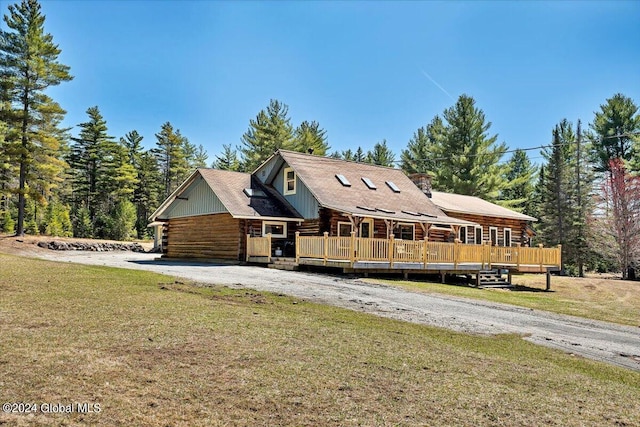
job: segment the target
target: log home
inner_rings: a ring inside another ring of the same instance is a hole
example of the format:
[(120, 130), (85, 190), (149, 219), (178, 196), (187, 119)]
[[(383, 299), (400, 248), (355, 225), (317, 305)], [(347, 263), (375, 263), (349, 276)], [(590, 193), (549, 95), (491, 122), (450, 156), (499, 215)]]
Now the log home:
[[(515, 271), (547, 272), (560, 266), (559, 250), (555, 248), (524, 248), (521, 243), (529, 222), (535, 220), (476, 198), (450, 200), (439, 192), (430, 197), (400, 170), (283, 150), (279, 150), (251, 174), (205, 169), (197, 170), (150, 218), (153, 222), (164, 221), (163, 235), (166, 257), (217, 258), (271, 264), (286, 257), (291, 265), (317, 265), (340, 268), (344, 271), (415, 271), (463, 274), (472, 274), (488, 268), (508, 268)], [(465, 206), (474, 208), (464, 212)]]

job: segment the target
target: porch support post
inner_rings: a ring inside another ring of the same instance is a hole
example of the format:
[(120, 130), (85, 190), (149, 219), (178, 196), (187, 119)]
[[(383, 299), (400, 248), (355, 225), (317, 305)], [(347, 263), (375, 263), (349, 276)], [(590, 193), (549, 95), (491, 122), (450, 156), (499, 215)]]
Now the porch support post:
[(323, 263), (326, 267), (328, 256), (328, 232), (324, 232), (323, 235)]
[(543, 272), (543, 244), (539, 244), (539, 249), (538, 253), (539, 259), (539, 264), (540, 272)]
[(562, 269), (562, 246), (560, 243), (557, 247), (557, 267), (560, 269)]
[(268, 263), (271, 263), (272, 253), (272, 235), (273, 234), (269, 233), (267, 234), (268, 258)]
[(249, 262), (250, 252), (249, 247), (250, 249), (250, 234), (247, 234), (246, 237), (246, 262)]
[(352, 268), (354, 264), (357, 259), (356, 246), (356, 233), (357, 232), (353, 231), (350, 234), (350, 264)]
[(429, 254), (428, 249), (428, 235), (431, 225), (430, 223), (420, 223), (421, 228), (422, 226), (424, 238), (423, 239), (423, 269), (427, 269), (428, 257)]
[(299, 264), (299, 260), (300, 258), (299, 253), (299, 249), (300, 235), (299, 231), (296, 231), (295, 234), (295, 256), (296, 264)]
[(459, 257), (460, 247), (460, 240), (456, 238), (454, 241), (454, 249), (453, 256), (454, 270), (457, 269)]
[(395, 253), (395, 246), (394, 239), (395, 241), (394, 234), (391, 234), (389, 238), (389, 244), (388, 248), (389, 254), (388, 252), (389, 260), (389, 264), (390, 268), (393, 268), (393, 264)]
[(551, 289), (551, 275), (549, 271), (547, 271), (546, 274), (546, 291), (550, 291)]
[(520, 256), (521, 245), (520, 243), (516, 243), (516, 248), (515, 259), (518, 272), (520, 269)]

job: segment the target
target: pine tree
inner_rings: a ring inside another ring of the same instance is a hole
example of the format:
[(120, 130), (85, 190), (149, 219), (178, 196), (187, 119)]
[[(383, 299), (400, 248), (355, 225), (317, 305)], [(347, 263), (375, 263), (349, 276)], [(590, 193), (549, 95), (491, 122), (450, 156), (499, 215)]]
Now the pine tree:
[(540, 207), (540, 222), (539, 226), (542, 232), (542, 240), (547, 246), (562, 244), (563, 273), (566, 264), (572, 264), (576, 260), (573, 256), (574, 248), (570, 244), (573, 231), (572, 227), (575, 216), (573, 171), (575, 159), (575, 141), (576, 137), (573, 131), (571, 123), (564, 119), (553, 130), (553, 137), (551, 146), (543, 150), (543, 156), (546, 160), (544, 180), (542, 184), (542, 199)]
[(534, 191), (534, 179), (538, 169), (532, 164), (524, 150), (516, 149), (511, 158), (505, 165), (504, 179), (507, 184), (505, 189), (501, 192), (500, 199), (500, 204), (509, 208), (531, 216), (535, 208), (535, 201), (533, 197)]
[(199, 168), (206, 168), (207, 166), (208, 154), (201, 144), (194, 148), (194, 150), (188, 156), (190, 169), (193, 170)]
[(242, 137), (240, 151), (242, 159), (242, 169), (250, 173), (276, 151), (281, 148), (291, 150), (295, 150), (294, 133), (290, 118), (288, 116), (288, 105), (272, 99), (266, 110), (261, 110), (254, 120), (250, 120), (250, 125), (248, 129)]
[(147, 228), (148, 218), (161, 202), (162, 186), (162, 179), (156, 158), (152, 152), (145, 151), (140, 154), (139, 160), (138, 173), (138, 183), (134, 191), (133, 200), (136, 210), (136, 222), (135, 226), (138, 238), (142, 238), (150, 233), (150, 229)]
[(318, 122), (314, 121), (310, 122), (304, 121), (295, 129), (294, 136), (294, 148), (296, 151), (303, 152), (312, 153), (319, 156), (325, 156), (330, 148), (327, 141), (326, 130), (320, 128)]
[(640, 116), (637, 105), (631, 99), (619, 93), (606, 100), (605, 104), (600, 106), (600, 111), (596, 113), (591, 128), (595, 134), (592, 138), (592, 148), (591, 152), (597, 173), (609, 171), (610, 159), (621, 159), (628, 162), (634, 158), (634, 146), (640, 138), (637, 137), (640, 132)]
[(179, 130), (174, 131), (173, 126), (168, 122), (162, 125), (161, 130), (156, 136), (157, 139), (156, 146), (152, 151), (156, 158), (161, 173), (163, 186), (162, 199), (167, 197), (187, 178), (189, 171), (189, 167), (186, 150), (188, 141), (181, 135)]
[(13, 121), (7, 125), (15, 128), (19, 135), (19, 140), (12, 151), (12, 160), (18, 167), (18, 216), (16, 234), (20, 235), (24, 234), (24, 219), (28, 187), (27, 182), (30, 169), (34, 161), (34, 153), (38, 151), (38, 146), (34, 142), (34, 133), (38, 132), (42, 112), (47, 104), (51, 105), (55, 104), (49, 97), (43, 96), (46, 89), (72, 79), (69, 73), (69, 67), (58, 62), (58, 57), (61, 51), (53, 41), (53, 37), (44, 31), (45, 16), (41, 12), (40, 4), (35, 0), (23, 0), (18, 4), (9, 6), (9, 15), (3, 16), (9, 30), (0, 30), (0, 74), (2, 81), (8, 82), (9, 96), (14, 110)]
[(69, 163), (72, 170), (73, 192), (73, 199), (74, 205), (83, 206), (88, 209), (91, 220), (94, 221), (105, 190), (98, 185), (110, 150), (113, 144), (113, 137), (108, 135), (106, 123), (97, 106), (86, 109), (90, 120), (81, 124), (78, 138), (72, 138), (71, 151), (69, 157)]
[(237, 156), (237, 150), (233, 149), (230, 144), (223, 144), (223, 151), (220, 155), (216, 155), (216, 159), (211, 166), (216, 169), (234, 171), (240, 171), (241, 167), (240, 163)]
[(443, 114), (444, 122), (437, 115), (431, 123), (429, 130), (430, 137), (433, 141), (433, 148), (430, 153), (434, 157), (429, 161), (438, 163), (433, 172), (433, 184), (436, 189), (460, 194), (477, 196), (490, 201), (496, 200), (501, 190), (505, 189), (505, 182), (502, 175), (500, 161), (507, 148), (504, 143), (496, 144), (497, 135), (489, 136), (488, 131), (492, 123), (485, 121), (485, 116), (482, 110), (476, 108), (474, 99), (466, 95), (461, 95), (455, 105), (445, 110)]
[(438, 143), (437, 138), (443, 134), (443, 123), (439, 116), (436, 116), (428, 126), (419, 128), (414, 134), (408, 144), (407, 148), (401, 152), (401, 167), (407, 174), (418, 173), (427, 173), (433, 176), (438, 164), (436, 155), (434, 151)]
[(353, 161), (361, 163), (365, 162), (367, 160), (367, 156), (362, 147), (358, 146), (358, 147), (353, 155)]
[(388, 148), (387, 143), (385, 138), (383, 141), (375, 144), (373, 150), (368, 152), (366, 158), (366, 162), (369, 163), (381, 166), (393, 167), (395, 160), (395, 156), (392, 151)]

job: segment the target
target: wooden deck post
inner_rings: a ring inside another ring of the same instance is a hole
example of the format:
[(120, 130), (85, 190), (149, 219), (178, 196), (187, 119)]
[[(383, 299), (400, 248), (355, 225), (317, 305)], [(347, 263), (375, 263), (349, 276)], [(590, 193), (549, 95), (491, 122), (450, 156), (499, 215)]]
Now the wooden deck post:
[(246, 262), (249, 262), (250, 252), (249, 250), (250, 234), (247, 234), (246, 237)]
[(460, 240), (456, 238), (454, 241), (454, 245), (453, 258), (454, 269), (457, 269), (458, 262), (459, 258), (460, 248)]
[(268, 263), (271, 263), (271, 257), (272, 250), (271, 252), (272, 244), (272, 234), (270, 233), (267, 234), (267, 238), (268, 246), (267, 244), (268, 250)]
[(484, 253), (483, 268), (486, 263), (487, 269), (491, 270), (491, 246), (490, 241), (485, 241), (484, 244)]
[(538, 245), (539, 249), (538, 253), (539, 261), (540, 272), (543, 272), (543, 244), (540, 244)]
[(352, 268), (357, 258), (356, 249), (356, 233), (355, 231), (351, 231), (350, 236), (350, 265)]
[(549, 271), (547, 271), (546, 274), (546, 291), (550, 291), (551, 289), (551, 275)]
[(557, 263), (558, 261), (557, 267), (560, 269), (562, 269), (562, 246), (560, 243), (557, 247), (558, 251), (558, 256)]
[(323, 240), (323, 262), (325, 266), (327, 264), (328, 254), (328, 232), (324, 232), (323, 235), (324, 239)]
[(428, 240), (426, 236), (425, 237), (423, 241), (423, 269), (425, 269), (427, 268), (428, 258), (429, 253), (428, 250)]
[(515, 257), (517, 269), (519, 272), (520, 268), (520, 253), (521, 245), (520, 243), (516, 243), (516, 252)]
[(390, 268), (393, 268), (393, 265), (395, 253), (395, 240), (393, 232), (389, 237), (389, 245), (388, 249), (389, 253), (388, 252), (389, 260), (389, 264)]
[(299, 253), (299, 249), (300, 235), (299, 231), (296, 231), (295, 234), (295, 256), (296, 264), (299, 264), (299, 260), (300, 258)]

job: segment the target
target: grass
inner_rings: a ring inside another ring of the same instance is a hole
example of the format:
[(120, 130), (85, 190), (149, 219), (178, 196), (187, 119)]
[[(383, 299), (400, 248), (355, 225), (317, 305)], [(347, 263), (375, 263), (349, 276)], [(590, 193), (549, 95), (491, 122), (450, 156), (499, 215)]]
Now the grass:
[(406, 425), (507, 426), (517, 425), (594, 426), (640, 425), (640, 374), (535, 346), (515, 336), (480, 337), (386, 319), (266, 293), (232, 290), (222, 287), (201, 287), (146, 272), (48, 262), (0, 254), (0, 402), (72, 403), (77, 402), (101, 403), (100, 414), (0, 414), (0, 425), (134, 425), (155, 426), (244, 425), (259, 426), (288, 425), (309, 426)]
[(546, 284), (544, 275), (528, 274), (530, 275), (513, 276), (514, 290), (473, 288), (466, 285), (458, 286), (422, 281), (367, 279), (372, 282), (390, 285), (425, 293), (436, 293), (508, 304), (615, 323), (640, 327), (640, 282), (596, 278), (552, 277), (552, 292), (543, 292)]

